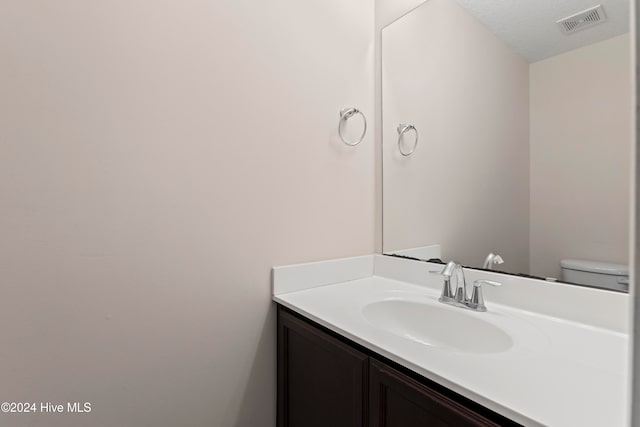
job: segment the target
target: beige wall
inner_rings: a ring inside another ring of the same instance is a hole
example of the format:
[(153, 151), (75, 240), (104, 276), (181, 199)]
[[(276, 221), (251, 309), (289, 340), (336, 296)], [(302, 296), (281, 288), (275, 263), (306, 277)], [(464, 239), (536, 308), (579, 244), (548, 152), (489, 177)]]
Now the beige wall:
[(628, 257), (632, 111), (630, 49), (628, 34), (531, 64), (530, 69), (530, 92), (531, 212), (531, 273), (556, 277), (560, 275), (560, 259), (577, 258), (628, 264)]
[(355, 105), (373, 122), (373, 57), (374, 3), (366, 0), (307, 2), (277, 0), (272, 2), (204, 1), (62, 1), (7, 0), (0, 5), (0, 290), (0, 324), (4, 325), (0, 355), (0, 401), (91, 401), (94, 410), (88, 415), (0, 415), (2, 426), (182, 426), (251, 427), (275, 425), (275, 318), (270, 296), (270, 267), (274, 265), (371, 253), (374, 246), (374, 132), (354, 149), (340, 143), (335, 132), (340, 108)]
[[(529, 251), (528, 64), (499, 40), (453, 0), (431, 0), (383, 30), (382, 49), (383, 160), (384, 164), (383, 203), (383, 240), (385, 252), (441, 243), (443, 259), (455, 259), (467, 265), (481, 265), (490, 250), (502, 254), (506, 262), (500, 267), (513, 272), (528, 271)], [(413, 123), (419, 131), (419, 144), (414, 154), (408, 157), (401, 156), (396, 143), (398, 135), (396, 129), (398, 123)]]

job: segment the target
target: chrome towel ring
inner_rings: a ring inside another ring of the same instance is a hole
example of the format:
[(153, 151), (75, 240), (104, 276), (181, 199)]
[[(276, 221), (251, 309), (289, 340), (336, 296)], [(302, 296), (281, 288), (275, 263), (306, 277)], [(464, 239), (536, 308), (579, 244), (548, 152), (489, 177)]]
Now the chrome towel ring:
[[(398, 134), (399, 134), (398, 139), (398, 146), (400, 153), (404, 156), (408, 156), (412, 154), (415, 150), (417, 146), (418, 140), (418, 132), (414, 125), (410, 124), (399, 124), (397, 128)], [(412, 148), (408, 151), (404, 151), (402, 142), (403, 140), (403, 135), (412, 130), (415, 132), (415, 139)]]
[[(345, 108), (340, 111), (340, 118), (338, 126), (338, 132), (341, 139), (346, 145), (351, 146), (355, 146), (359, 144), (364, 138), (367, 129), (367, 125), (366, 118), (363, 113), (356, 108), (352, 107), (350, 108)], [(363, 131), (359, 138), (354, 142), (350, 142), (346, 140), (342, 134), (342, 125), (350, 118), (357, 114), (361, 115), (363, 119), (364, 125)]]

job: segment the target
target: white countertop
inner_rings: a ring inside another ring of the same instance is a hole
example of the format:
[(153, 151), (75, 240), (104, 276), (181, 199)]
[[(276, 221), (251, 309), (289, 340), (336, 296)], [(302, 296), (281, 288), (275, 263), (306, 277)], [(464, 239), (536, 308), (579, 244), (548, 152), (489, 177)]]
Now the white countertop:
[[(344, 336), (515, 421), (528, 426), (611, 427), (628, 425), (628, 335), (624, 332), (601, 326), (598, 321), (588, 322), (558, 317), (493, 302), (489, 293), (485, 295), (488, 312), (478, 313), (437, 303), (441, 278), (433, 276), (418, 283), (395, 279), (390, 270), (408, 265), (406, 260), (396, 261), (387, 257), (354, 257), (353, 263), (343, 260), (274, 269), (274, 301), (279, 303)], [(363, 308), (371, 303), (391, 299), (411, 300), (456, 311), (465, 316), (473, 316), (499, 327), (513, 338), (514, 344), (509, 350), (493, 353), (471, 353), (422, 344), (374, 325), (363, 314)], [(531, 289), (541, 288), (541, 295), (549, 297), (542, 285), (563, 288), (558, 294), (570, 304), (597, 303), (602, 293), (603, 310), (614, 313), (625, 307), (627, 295), (558, 284), (551, 284), (508, 276), (467, 271), (468, 282), (478, 273), (512, 287), (523, 285), (522, 294), (531, 299)], [(420, 262), (409, 266), (425, 272), (439, 266)], [(613, 325), (624, 323), (624, 316), (618, 322)], [(500, 288), (490, 294), (498, 295)]]

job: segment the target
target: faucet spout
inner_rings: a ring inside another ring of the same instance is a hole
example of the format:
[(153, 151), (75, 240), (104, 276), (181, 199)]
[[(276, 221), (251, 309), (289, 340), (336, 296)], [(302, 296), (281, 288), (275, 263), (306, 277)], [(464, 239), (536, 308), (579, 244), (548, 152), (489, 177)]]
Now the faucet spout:
[(455, 272), (456, 280), (456, 289), (454, 298), (456, 302), (463, 303), (468, 300), (465, 278), (463, 268), (461, 264), (456, 264)]
[(491, 270), (492, 269), (494, 264), (499, 264), (497, 265), (504, 263), (504, 262), (503, 258), (499, 255), (492, 252), (486, 257), (486, 258), (483, 265), (483, 269)]

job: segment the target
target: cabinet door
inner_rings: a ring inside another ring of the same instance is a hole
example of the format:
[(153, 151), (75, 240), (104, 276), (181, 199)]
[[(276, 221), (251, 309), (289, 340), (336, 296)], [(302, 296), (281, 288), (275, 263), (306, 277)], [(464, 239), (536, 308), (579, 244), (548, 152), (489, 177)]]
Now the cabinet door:
[(368, 415), (368, 356), (313, 326), (301, 320), (279, 307), (278, 312), (278, 410), (277, 427), (366, 427)]
[(370, 369), (370, 427), (433, 427), (448, 426), (452, 427), (475, 426), (498, 426), (503, 425), (495, 423), (471, 410), (465, 406), (449, 398), (383, 363), (371, 358)]

